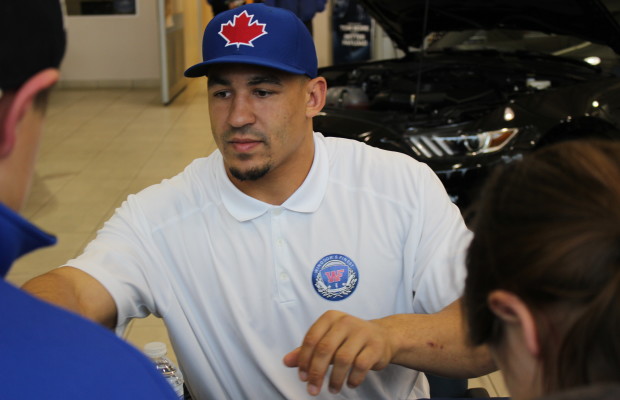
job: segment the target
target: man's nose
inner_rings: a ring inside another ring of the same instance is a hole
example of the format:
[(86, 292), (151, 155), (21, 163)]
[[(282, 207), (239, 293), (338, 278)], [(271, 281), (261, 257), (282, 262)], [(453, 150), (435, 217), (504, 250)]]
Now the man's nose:
[(231, 107), (229, 111), (228, 121), (231, 126), (239, 128), (244, 126), (255, 122), (255, 115), (251, 106), (251, 102), (250, 102), (243, 96), (235, 96), (232, 102)]

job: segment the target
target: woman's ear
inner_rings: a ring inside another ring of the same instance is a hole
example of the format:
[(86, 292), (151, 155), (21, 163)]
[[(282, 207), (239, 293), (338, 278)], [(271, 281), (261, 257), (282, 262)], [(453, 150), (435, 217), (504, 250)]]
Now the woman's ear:
[(19, 125), (22, 120), (27, 113), (33, 106), (34, 100), (38, 94), (54, 85), (59, 80), (59, 71), (53, 68), (49, 68), (39, 72), (26, 81), (16, 92), (0, 97), (0, 158), (6, 157), (12, 152), (15, 142)]
[(308, 118), (312, 118), (320, 112), (324, 106), (326, 101), (326, 97), (327, 85), (326, 80), (322, 77), (319, 77), (309, 80), (307, 84), (308, 95), (309, 93), (308, 101), (306, 105), (306, 115)]
[(538, 357), (540, 352), (540, 347), (537, 330), (536, 323), (532, 313), (525, 303), (516, 294), (503, 290), (495, 290), (490, 293), (488, 297), (488, 305), (492, 312), (509, 328), (520, 330), (525, 346), (532, 356)]

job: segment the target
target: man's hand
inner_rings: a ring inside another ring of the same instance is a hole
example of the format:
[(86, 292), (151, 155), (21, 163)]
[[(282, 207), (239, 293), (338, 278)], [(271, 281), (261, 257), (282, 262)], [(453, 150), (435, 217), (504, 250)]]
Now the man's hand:
[(391, 363), (420, 371), (453, 378), (468, 378), (477, 377), (495, 371), (496, 367), (486, 346), (471, 347), (466, 341), (465, 328), (460, 300), (456, 300), (439, 312), (432, 314), (396, 314), (373, 320), (366, 321), (338, 311), (329, 311), (322, 315), (311, 327), (305, 337), (301, 346), (285, 356), (283, 361), (287, 367), (298, 367), (300, 380), (307, 382), (307, 390), (312, 396), (319, 393), (329, 366), (333, 365), (329, 383), (330, 392), (335, 393), (339, 391), (346, 380), (349, 387), (355, 387), (361, 384), (369, 370), (381, 370)]
[(360, 319), (339, 311), (327, 311), (310, 328), (303, 341), (302, 346), (287, 354), (283, 361), (287, 367), (298, 367), (300, 380), (307, 382), (308, 393), (312, 395), (319, 395), (329, 364), (333, 365), (329, 383), (329, 392), (338, 394), (346, 379), (348, 387), (355, 387), (361, 384), (369, 370), (381, 370), (389, 364), (395, 351), (393, 344), (389, 341), (394, 338), (382, 324), (380, 320), (369, 321)]

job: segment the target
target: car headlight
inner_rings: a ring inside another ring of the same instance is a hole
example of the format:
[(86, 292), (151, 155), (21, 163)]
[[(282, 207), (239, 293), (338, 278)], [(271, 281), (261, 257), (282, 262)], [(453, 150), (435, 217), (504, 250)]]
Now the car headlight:
[(519, 130), (518, 128), (502, 128), (504, 129), (468, 134), (444, 134), (440, 133), (434, 134), (411, 134), (407, 138), (413, 149), (418, 155), (428, 158), (436, 158), (454, 156), (475, 156), (480, 154), (498, 151), (508, 144), (514, 136), (516, 136)]

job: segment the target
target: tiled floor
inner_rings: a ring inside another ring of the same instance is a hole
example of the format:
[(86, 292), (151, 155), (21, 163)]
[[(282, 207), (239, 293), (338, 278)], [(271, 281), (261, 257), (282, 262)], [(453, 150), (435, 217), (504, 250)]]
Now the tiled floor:
[[(95, 235), (96, 231), (127, 195), (178, 173), (193, 159), (211, 153), (215, 148), (210, 132), (205, 85), (205, 80), (192, 80), (184, 92), (169, 106), (161, 105), (158, 90), (149, 89), (55, 90), (51, 98), (44, 136), (30, 198), (22, 213), (41, 228), (57, 235), (59, 241), (57, 246), (41, 250), (20, 259), (9, 273), (8, 280), (19, 286), (30, 278), (62, 264), (80, 253), (83, 248)], [(140, 348), (149, 341), (168, 341), (166, 330), (159, 320), (153, 317), (132, 322), (126, 333), (126, 339)], [(472, 381), (472, 386), (483, 386), (494, 396), (507, 396), (500, 374), (496, 373)]]

